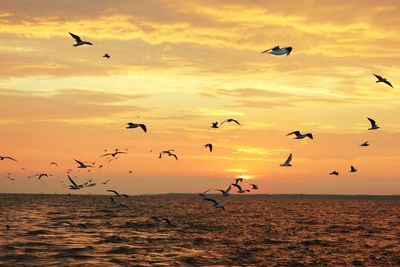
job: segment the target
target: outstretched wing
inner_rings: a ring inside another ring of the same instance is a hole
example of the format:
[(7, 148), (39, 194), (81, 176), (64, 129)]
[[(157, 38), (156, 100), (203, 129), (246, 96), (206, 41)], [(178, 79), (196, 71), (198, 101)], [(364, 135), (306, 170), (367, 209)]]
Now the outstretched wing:
[(82, 41), (79, 36), (76, 35), (70, 32), (68, 33), (75, 39), (77, 43), (82, 42)]
[(275, 47), (262, 51), (262, 53), (265, 53), (270, 51), (273, 50), (279, 49), (279, 46), (275, 46)]
[(373, 74), (378, 80), (382, 80), (383, 78), (381, 76), (374, 74)]
[(176, 160), (178, 160), (178, 159), (177, 155), (171, 153), (170, 155), (174, 157), (175, 157)]
[(367, 118), (370, 122), (372, 126), (376, 126), (376, 124), (375, 120), (371, 119), (372, 118)]
[(300, 131), (296, 131), (292, 132), (286, 135), (288, 136), (294, 134), (297, 136), (298, 135), (300, 135)]
[(5, 156), (7, 157), (2, 157), (5, 159), (9, 159), (14, 161), (18, 161), (17, 160), (11, 157)]
[(74, 159), (80, 166), (84, 166), (86, 165), (82, 162), (78, 160)]
[(230, 184), (238, 188), (240, 192), (242, 190), (241, 186), (237, 184)]
[(286, 165), (290, 163), (292, 159), (292, 153), (291, 153), (285, 162), (284, 165)]
[(118, 196), (119, 194), (117, 191), (113, 190), (107, 190), (105, 191), (111, 192)]
[(230, 119), (231, 122), (234, 122), (238, 124), (239, 126), (240, 124), (237, 120), (233, 119)]
[(383, 81), (383, 82), (393, 88), (392, 84), (388, 81), (386, 80)]
[(146, 133), (147, 132), (147, 128), (146, 125), (142, 124), (139, 124), (139, 127)]
[(69, 175), (68, 173), (68, 177), (71, 183), (76, 187), (78, 187), (78, 186), (74, 181)]

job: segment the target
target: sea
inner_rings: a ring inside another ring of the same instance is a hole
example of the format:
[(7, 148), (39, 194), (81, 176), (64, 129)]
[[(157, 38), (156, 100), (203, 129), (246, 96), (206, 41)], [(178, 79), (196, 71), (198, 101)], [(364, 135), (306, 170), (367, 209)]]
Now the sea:
[[(226, 198), (215, 195), (208, 196), (221, 201), (229, 200), (224, 211), (214, 208), (211, 203), (196, 195), (175, 194), (116, 197), (111, 201), (110, 196), (93, 195), (0, 194), (0, 266), (400, 266), (400, 196), (381, 196), (267, 195), (231, 196)], [(169, 220), (170, 224), (165, 220), (151, 219), (155, 217)]]

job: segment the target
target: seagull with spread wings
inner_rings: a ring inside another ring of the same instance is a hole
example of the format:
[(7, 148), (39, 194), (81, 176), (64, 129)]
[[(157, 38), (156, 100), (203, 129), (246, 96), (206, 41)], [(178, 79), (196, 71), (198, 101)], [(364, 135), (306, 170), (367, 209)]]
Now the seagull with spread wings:
[(285, 47), (275, 46), (275, 47), (262, 51), (262, 53), (267, 53), (275, 55), (290, 55), (290, 54), (293, 49), (292, 47)]
[(295, 131), (293, 132), (292, 132), (288, 134), (287, 135), (287, 136), (295, 134), (293, 135), (297, 136), (293, 139), (303, 139), (307, 137), (311, 139), (313, 139), (313, 137), (312, 133), (301, 134), (300, 131)]
[(75, 40), (76, 42), (77, 43), (72, 46), (77, 47), (83, 45), (94, 45), (90, 42), (82, 40), (79, 36), (74, 34), (70, 32), (69, 33)]
[(92, 165), (89, 165), (81, 161), (74, 159), (76, 162), (77, 163), (79, 164), (77, 168), (85, 168), (92, 167)]
[(385, 78), (384, 78), (381, 76), (374, 74), (373, 74), (378, 80), (375, 82), (377, 83), (381, 82), (386, 84), (393, 88), (392, 84)]
[(17, 160), (11, 157), (7, 156), (0, 156), (0, 160), (3, 160), (8, 159), (13, 161), (17, 161)]
[(208, 148), (211, 153), (213, 149), (213, 145), (210, 143), (206, 144), (203, 146), (207, 149)]
[(147, 132), (147, 128), (145, 124), (130, 122), (128, 122), (126, 128), (127, 129), (131, 129), (140, 127), (145, 133)]
[(376, 124), (375, 120), (374, 120), (370, 118), (366, 118), (370, 121), (371, 127), (367, 130), (375, 130), (381, 128)]

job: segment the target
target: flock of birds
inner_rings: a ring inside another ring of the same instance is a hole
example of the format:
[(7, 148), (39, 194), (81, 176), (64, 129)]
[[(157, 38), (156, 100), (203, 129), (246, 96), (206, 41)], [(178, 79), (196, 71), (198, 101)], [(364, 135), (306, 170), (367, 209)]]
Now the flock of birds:
[[(199, 194), (204, 201), (211, 202), (213, 207), (225, 211), (225, 205), (230, 202), (225, 202), (212, 198), (207, 195), (211, 190), (215, 190), (221, 193), (222, 198), (230, 196), (232, 187), (236, 188), (238, 194), (247, 193), (260, 188), (255, 184), (249, 184), (251, 187), (244, 189), (243, 178), (237, 178), (234, 183), (229, 184), (227, 189), (209, 189)], [(115, 148), (115, 151), (104, 153), (98, 157), (107, 159), (99, 165), (97, 162), (87, 162), (75, 159), (77, 169), (85, 169), (89, 172), (94, 168), (100, 169), (106, 164), (116, 159), (121, 155), (128, 153), (128, 148), (124, 151)], [(75, 178), (70, 176), (72, 169), (66, 171), (70, 185), (67, 185), (62, 182), (64, 186), (71, 190), (80, 190), (84, 188), (96, 186), (92, 178), (82, 183), (76, 182)], [(276, 46), (261, 52), (279, 56), (284, 55), (289, 56), (293, 49), (292, 47), (284, 47)], [(107, 192), (115, 194), (110, 199), (111, 203), (119, 207), (128, 207), (119, 200), (122, 198), (128, 198), (127, 194), (121, 194), (117, 191), (108, 189)], [(211, 128), (217, 129), (226, 123), (230, 123), (240, 126), (242, 125), (236, 119), (230, 118), (219, 123), (218, 121), (211, 123)], [(303, 139), (308, 138), (313, 140), (313, 133), (302, 133), (299, 131), (293, 131), (286, 136), (294, 136), (294, 139)], [(130, 129), (140, 128), (146, 134), (148, 130), (146, 125), (142, 123), (128, 122), (125, 128)], [(74, 47), (85, 45), (94, 45), (91, 42), (82, 40), (77, 34), (69, 33), (75, 40)], [(173, 149), (159, 151), (159, 159), (165, 156), (172, 157), (178, 160), (178, 156)], [(285, 167), (292, 167), (293, 154), (291, 153), (280, 166)], [(393, 87), (389, 81), (381, 76), (373, 74), (377, 79), (376, 83), (384, 83), (391, 87)], [(51, 174), (45, 173), (38, 173), (27, 177), (31, 178), (35, 177), (39, 180), (45, 177), (51, 176)], [(166, 218), (160, 218), (155, 216), (149, 219), (158, 222), (165, 221), (169, 226), (172, 223)], [(367, 118), (372, 126), (367, 130), (376, 130), (380, 128), (373, 119)], [(0, 160), (5, 160), (18, 161), (14, 158), (9, 156), (0, 156)], [(208, 143), (203, 146), (211, 152), (213, 151), (213, 144)], [(350, 172), (354, 173), (358, 171), (354, 166), (350, 166)], [(367, 140), (359, 146), (366, 147), (370, 145)], [(329, 175), (339, 175), (339, 171), (333, 170)], [(110, 59), (111, 55), (107, 53), (102, 56), (106, 59)], [(110, 180), (107, 180), (101, 183), (106, 186)], [(58, 166), (57, 162), (51, 162), (50, 165)], [(10, 172), (8, 178), (12, 180)], [(128, 173), (134, 173), (130, 169)]]

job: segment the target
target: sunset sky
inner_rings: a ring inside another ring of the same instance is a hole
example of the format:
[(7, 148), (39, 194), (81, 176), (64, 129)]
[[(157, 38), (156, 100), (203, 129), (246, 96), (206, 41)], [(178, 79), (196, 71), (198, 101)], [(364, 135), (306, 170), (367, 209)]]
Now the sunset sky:
[[(0, 155), (16, 157), (19, 162), (0, 161), (0, 192), (70, 193), (60, 182), (68, 183), (65, 171), (70, 167), (79, 182), (92, 178), (98, 183), (111, 178), (110, 184), (84, 189), (78, 193), (105, 193), (105, 189), (114, 189), (131, 194), (179, 192), (199, 192), (211, 188), (224, 188), (235, 178), (242, 175), (250, 179), (244, 182), (260, 184), (260, 193), (400, 194), (399, 164), (400, 160), (400, 1), (311, 1), (154, 1), (0, 0), (0, 99), (2, 114), (0, 120), (1, 148)], [(129, 150), (128, 154), (90, 173), (77, 169), (73, 159), (101, 162), (100, 155), (116, 148)], [(260, 52), (277, 45), (294, 47), (290, 56), (274, 56)], [(313, 133), (314, 140), (293, 140), (285, 135), (296, 130)], [(74, 41), (67, 32), (72, 32), (91, 42), (93, 46), (73, 47)], [(236, 118), (242, 125), (225, 124), (219, 129), (210, 129), (211, 121), (222, 121), (228, 118)], [(124, 124), (130, 121), (144, 123), (149, 127), (146, 135), (139, 129), (125, 129)], [(179, 161), (169, 157), (158, 159), (158, 151), (175, 148)], [(25, 177), (41, 171), (54, 175), (39, 181)], [(380, 83), (376, 84), (373, 72), (389, 79), (395, 88)], [(370, 132), (367, 117), (374, 118), (382, 129)], [(279, 167), (291, 152), (294, 158), (292, 168)], [(211, 154), (202, 146), (213, 142), (214, 150)], [(358, 173), (349, 173), (350, 164), (358, 169)], [(340, 176), (329, 176), (332, 170), (340, 171)], [(367, 148), (358, 146), (368, 140), (371, 145)], [(102, 58), (104, 52), (112, 55), (109, 60)], [(15, 182), (6, 178), (9, 171)], [(51, 161), (57, 162), (59, 167), (50, 166)]]

